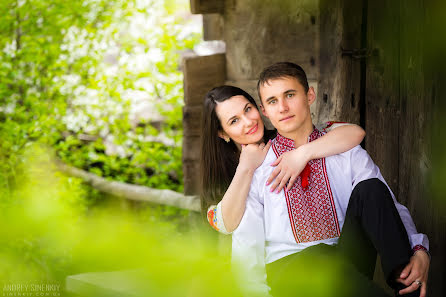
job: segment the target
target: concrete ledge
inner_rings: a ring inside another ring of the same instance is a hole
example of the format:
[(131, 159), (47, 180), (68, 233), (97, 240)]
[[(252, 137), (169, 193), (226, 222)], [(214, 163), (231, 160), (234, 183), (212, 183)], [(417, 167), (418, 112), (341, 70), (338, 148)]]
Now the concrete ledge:
[(86, 273), (69, 276), (66, 279), (66, 291), (74, 296), (93, 297), (126, 297), (145, 296), (142, 284), (147, 287), (147, 280), (143, 280), (143, 274), (138, 270), (129, 270), (127, 271), (97, 272)]

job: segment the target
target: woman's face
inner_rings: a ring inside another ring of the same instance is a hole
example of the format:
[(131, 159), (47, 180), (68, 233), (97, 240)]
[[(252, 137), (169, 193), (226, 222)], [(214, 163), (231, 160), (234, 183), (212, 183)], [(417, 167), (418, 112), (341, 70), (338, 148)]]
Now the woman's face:
[(262, 140), (264, 132), (264, 125), (259, 112), (256, 107), (252, 104), (242, 95), (236, 95), (222, 102), (217, 103), (216, 112), (221, 124), (223, 131), (219, 132), (219, 136), (224, 139), (228, 137), (238, 144), (247, 144), (256, 143)]

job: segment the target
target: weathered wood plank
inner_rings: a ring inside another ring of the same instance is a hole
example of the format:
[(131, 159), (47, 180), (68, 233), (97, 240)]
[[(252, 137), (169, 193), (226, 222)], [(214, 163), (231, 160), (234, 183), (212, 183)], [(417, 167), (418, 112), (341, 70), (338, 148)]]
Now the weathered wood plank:
[(188, 105), (183, 107), (183, 134), (185, 138), (187, 138), (195, 136), (200, 136), (201, 132), (201, 128), (202, 109), (203, 109), (202, 105)]
[[(366, 82), (365, 104), (365, 117), (362, 121), (365, 125), (367, 136), (365, 143), (366, 149), (380, 169), (382, 174), (395, 194), (398, 194), (399, 138), (399, 117), (400, 113), (399, 98), (399, 41), (397, 37), (399, 33), (399, 1), (392, 1), (379, 0), (375, 1), (368, 1), (367, 14), (367, 29), (365, 33), (367, 38), (367, 49), (370, 51), (374, 50), (377, 54), (366, 58)], [(381, 269), (376, 267), (375, 278), (382, 287), (391, 291), (387, 285)]]
[(428, 296), (442, 296), (446, 294), (446, 285), (444, 280), (446, 273), (446, 259), (444, 253), (446, 249), (446, 234), (441, 213), (437, 211), (438, 207), (433, 198), (427, 182), (429, 173), (432, 169), (431, 156), (432, 138), (431, 140), (432, 116), (434, 109), (432, 98), (435, 85), (432, 80), (432, 76), (425, 62), (425, 58), (428, 51), (426, 47), (425, 36), (432, 34), (426, 27), (426, 16), (422, 13), (425, 9), (426, 0), (414, 0), (409, 3), (401, 2), (400, 7), (400, 89), (401, 123), (399, 128), (400, 142), (399, 149), (400, 153), (399, 176), (399, 196), (402, 202), (408, 207), (417, 226), (418, 231), (429, 235), (432, 258), (428, 288)]
[(399, 33), (399, 1), (392, 1), (379, 0), (368, 2), (368, 23), (367, 30), (368, 48), (377, 49), (378, 54), (367, 58), (366, 103), (365, 125), (367, 134), (366, 149), (380, 169), (384, 177), (394, 193), (398, 193), (399, 139), (398, 131), (400, 114), (399, 107), (399, 41), (397, 37)]
[(183, 59), (184, 87), (185, 105), (201, 105), (205, 94), (212, 88), (223, 84), (226, 78), (225, 61), (225, 54), (215, 54), (217, 55), (201, 56), (188, 56)]
[[(183, 161), (192, 161), (198, 163), (199, 163), (201, 154), (201, 150), (200, 143), (201, 139), (200, 136), (187, 136), (189, 137), (184, 137), (183, 142), (183, 147), (187, 147), (188, 149), (187, 150), (183, 150)], [(198, 171), (193, 174), (198, 175)], [(194, 148), (195, 149), (190, 149), (190, 148)]]
[(184, 191), (185, 195), (192, 195), (199, 194), (200, 192), (200, 165), (198, 161), (190, 160), (184, 160), (183, 163), (184, 186)]
[(318, 27), (318, 1), (292, 1), (274, 0), (270, 1), (258, 0), (246, 0), (244, 1), (227, 1), (224, 17), (224, 31), (227, 53), (227, 76), (229, 80), (249, 80), (256, 79), (262, 70), (267, 66), (279, 61), (290, 61), (299, 64), (304, 68), (311, 79), (316, 79), (318, 75), (317, 37)]
[(187, 194), (199, 194), (199, 182), (200, 173), (199, 161), (200, 159), (200, 139), (202, 104), (205, 94), (212, 88), (224, 84), (226, 77), (225, 58), (225, 54), (218, 54), (207, 56), (190, 56), (183, 59), (184, 86), (185, 104), (183, 111), (183, 125), (184, 129), (183, 148), (183, 160), (184, 192)]
[(196, 14), (200, 14), (219, 13), (223, 13), (224, 9), (225, 0), (190, 0), (191, 13)]
[(332, 1), (322, 0), (320, 4), (319, 46), (320, 76), (318, 83), (317, 99), (312, 109), (312, 114), (314, 122), (323, 122), (329, 120), (338, 120), (360, 124), (359, 123), (360, 116), (359, 111), (360, 89), (360, 60), (352, 57), (347, 56), (343, 57), (341, 49), (359, 49), (361, 45), (362, 2), (350, 0), (340, 1)]
[(203, 15), (203, 38), (205, 41), (218, 40), (222, 40), (224, 36), (223, 35), (223, 29), (224, 23), (223, 18), (221, 14), (207, 14)]

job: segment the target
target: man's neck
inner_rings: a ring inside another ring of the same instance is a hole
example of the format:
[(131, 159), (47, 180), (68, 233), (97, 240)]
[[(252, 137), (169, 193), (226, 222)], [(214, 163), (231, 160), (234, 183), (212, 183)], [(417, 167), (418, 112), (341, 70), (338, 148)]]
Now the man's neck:
[(308, 142), (308, 138), (313, 131), (313, 125), (310, 117), (310, 120), (306, 122), (298, 129), (294, 131), (286, 133), (284, 132), (278, 131), (281, 135), (294, 141), (295, 145), (295, 149), (296, 148)]

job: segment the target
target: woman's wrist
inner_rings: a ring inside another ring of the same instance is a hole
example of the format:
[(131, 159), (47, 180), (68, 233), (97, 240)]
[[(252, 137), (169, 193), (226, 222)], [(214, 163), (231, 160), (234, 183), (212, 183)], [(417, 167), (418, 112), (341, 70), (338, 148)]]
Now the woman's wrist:
[(244, 164), (243, 162), (240, 162), (237, 167), (236, 170), (236, 172), (239, 172), (243, 174), (249, 174), (253, 175), (253, 174), (256, 169), (257, 168), (253, 168), (253, 166), (249, 166), (248, 164)]
[(307, 162), (308, 162), (314, 158), (313, 153), (313, 151), (311, 147), (311, 143), (307, 143), (300, 146), (296, 149), (301, 157)]

